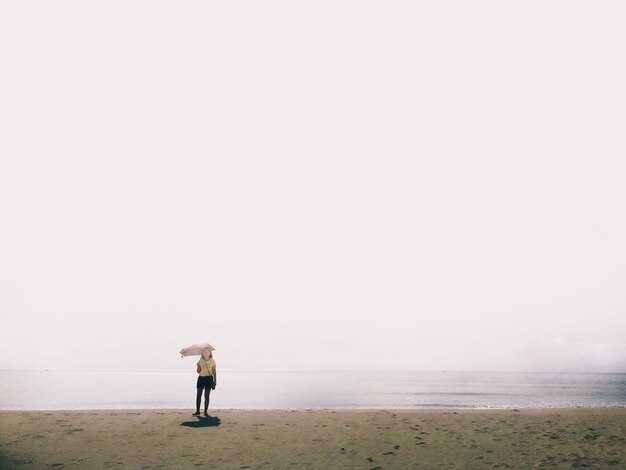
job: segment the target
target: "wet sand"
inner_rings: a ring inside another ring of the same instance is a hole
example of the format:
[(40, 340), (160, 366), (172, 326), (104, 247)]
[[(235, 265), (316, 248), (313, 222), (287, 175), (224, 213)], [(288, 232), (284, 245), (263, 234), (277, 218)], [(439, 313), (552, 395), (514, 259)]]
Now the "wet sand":
[(257, 468), (302, 468), (321, 469), (344, 468), (382, 469), (409, 468), (462, 468), (474, 469), (497, 468), (626, 468), (626, 409), (490, 410), (318, 410), (280, 411), (258, 410), (211, 410), (209, 420), (191, 417), (191, 411), (169, 410), (33, 411), (0, 411), (0, 468), (217, 468), (234, 469)]

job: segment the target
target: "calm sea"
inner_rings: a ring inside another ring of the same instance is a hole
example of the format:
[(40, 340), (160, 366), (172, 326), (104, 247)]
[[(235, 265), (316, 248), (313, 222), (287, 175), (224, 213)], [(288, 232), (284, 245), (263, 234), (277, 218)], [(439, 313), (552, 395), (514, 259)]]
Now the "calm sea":
[[(261, 409), (380, 408), (539, 408), (562, 407), (626, 407), (626, 374), (577, 374), (389, 371), (381, 372), (347, 371), (268, 371), (220, 370), (217, 390), (211, 394), (211, 408)], [(0, 409), (15, 410), (157, 408), (194, 408), (196, 373), (178, 370), (104, 370), (100, 371), (0, 371)]]

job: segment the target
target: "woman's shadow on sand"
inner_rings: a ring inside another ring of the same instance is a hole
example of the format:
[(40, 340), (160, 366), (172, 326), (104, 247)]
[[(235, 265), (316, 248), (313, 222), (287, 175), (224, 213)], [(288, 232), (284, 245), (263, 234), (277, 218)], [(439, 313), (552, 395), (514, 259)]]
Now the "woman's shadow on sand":
[(183, 426), (195, 428), (209, 427), (213, 427), (218, 426), (221, 424), (220, 418), (216, 417), (209, 416), (207, 417), (198, 417), (198, 421), (189, 421), (183, 422), (179, 425)]

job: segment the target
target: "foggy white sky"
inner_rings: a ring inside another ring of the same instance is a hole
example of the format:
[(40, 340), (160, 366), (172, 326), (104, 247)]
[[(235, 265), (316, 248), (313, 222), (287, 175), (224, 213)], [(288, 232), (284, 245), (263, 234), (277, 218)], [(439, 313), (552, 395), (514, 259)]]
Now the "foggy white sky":
[(315, 1), (303, 2), (1, 1), (0, 11), (0, 368), (193, 368), (193, 359), (179, 359), (176, 351), (192, 342), (211, 341), (221, 368), (365, 368), (477, 370), (626, 371), (626, 126), (626, 8), (622, 2), (429, 2)]

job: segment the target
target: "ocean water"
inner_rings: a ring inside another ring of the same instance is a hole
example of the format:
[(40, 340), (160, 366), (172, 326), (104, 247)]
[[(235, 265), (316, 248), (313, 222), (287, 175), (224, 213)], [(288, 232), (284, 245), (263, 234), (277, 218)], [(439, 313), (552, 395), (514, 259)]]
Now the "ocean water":
[[(626, 407), (626, 374), (576, 374), (386, 371), (375, 372), (355, 371), (277, 371), (219, 370), (217, 389), (211, 395), (211, 408), (256, 409), (311, 409), (334, 408), (342, 409), (397, 408), (548, 408), (573, 407)], [(196, 374), (187, 370), (81, 370), (77, 371), (0, 371), (0, 410), (104, 409), (150, 409), (159, 408), (192, 409), (195, 405)]]

